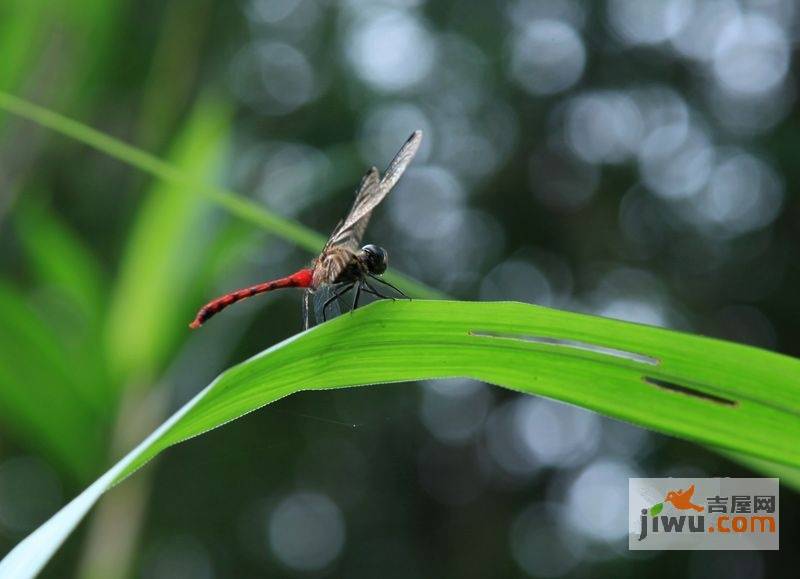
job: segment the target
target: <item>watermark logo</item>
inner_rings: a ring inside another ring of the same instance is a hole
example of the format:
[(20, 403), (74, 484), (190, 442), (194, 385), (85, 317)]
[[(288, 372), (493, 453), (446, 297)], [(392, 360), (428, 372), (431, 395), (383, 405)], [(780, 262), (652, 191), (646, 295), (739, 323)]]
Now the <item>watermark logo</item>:
[(777, 550), (779, 546), (779, 487), (777, 478), (630, 478), (629, 483), (629, 550)]

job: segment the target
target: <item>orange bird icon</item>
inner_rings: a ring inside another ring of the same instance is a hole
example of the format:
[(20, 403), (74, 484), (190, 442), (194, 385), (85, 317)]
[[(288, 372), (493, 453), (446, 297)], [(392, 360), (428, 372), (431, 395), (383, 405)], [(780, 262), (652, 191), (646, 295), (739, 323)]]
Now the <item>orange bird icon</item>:
[(684, 491), (680, 490), (676, 491), (669, 491), (666, 496), (665, 501), (667, 502), (671, 502), (676, 509), (683, 510), (692, 509), (699, 512), (703, 511), (704, 507), (692, 503), (691, 500), (695, 490), (695, 485), (693, 484)]

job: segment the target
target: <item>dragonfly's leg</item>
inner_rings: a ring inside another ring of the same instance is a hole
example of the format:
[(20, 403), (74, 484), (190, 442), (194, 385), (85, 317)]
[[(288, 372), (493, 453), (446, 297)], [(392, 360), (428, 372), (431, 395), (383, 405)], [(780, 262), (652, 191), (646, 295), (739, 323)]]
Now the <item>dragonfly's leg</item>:
[(332, 296), (325, 301), (322, 308), (323, 322), (327, 321), (326, 311), (330, 304), (353, 288), (355, 284), (348, 284), (350, 285), (345, 285), (338, 289), (336, 291)]
[(388, 286), (397, 292), (405, 298), (410, 300), (411, 298), (402, 291), (390, 283), (376, 276), (369, 274), (369, 277), (383, 284)]
[(375, 289), (370, 287), (365, 283), (365, 287), (363, 287), (363, 291), (368, 294), (373, 295), (379, 298), (383, 298), (386, 296), (383, 296), (378, 293), (374, 290)]
[(395, 298), (392, 296), (388, 296), (381, 293), (365, 280), (364, 281), (365, 286), (364, 291), (372, 294), (379, 298), (384, 299), (390, 299), (395, 302)]
[(359, 282), (356, 285), (356, 290), (352, 308), (351, 313), (358, 307), (358, 303), (360, 295), (360, 293), (362, 290), (362, 284), (363, 283)]
[(310, 324), (309, 301), (310, 299), (310, 292), (307, 290), (303, 292), (302, 309), (302, 314), (303, 330), (307, 330), (309, 328)]

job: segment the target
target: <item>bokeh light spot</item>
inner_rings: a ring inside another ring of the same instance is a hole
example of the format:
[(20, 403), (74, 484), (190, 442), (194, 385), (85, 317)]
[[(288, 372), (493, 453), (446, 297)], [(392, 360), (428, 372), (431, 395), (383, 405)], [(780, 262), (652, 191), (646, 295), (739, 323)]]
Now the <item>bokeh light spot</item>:
[(530, 22), (512, 38), (510, 46), (511, 56), (511, 74), (520, 85), (531, 93), (537, 95), (550, 95), (566, 90), (575, 84), (582, 76), (586, 59), (585, 47), (579, 33), (568, 23), (558, 20), (543, 19)]
[(567, 507), (569, 524), (576, 530), (593, 540), (616, 541), (628, 536), (628, 478), (637, 476), (635, 470), (626, 463), (601, 459), (583, 469), (567, 490)]
[(628, 44), (657, 44), (670, 39), (680, 32), (690, 19), (692, 15), (694, 4), (693, 0), (610, 0), (607, 6), (609, 23), (613, 32), (624, 42)]
[(316, 98), (318, 90), (316, 77), (313, 67), (305, 55), (291, 45), (275, 41), (258, 41), (248, 45), (238, 53), (232, 64), (233, 90), (240, 99), (261, 113), (276, 116), (288, 114)]
[(273, 553), (279, 561), (291, 569), (299, 571), (316, 571), (326, 568), (340, 555), (345, 543), (345, 523), (341, 510), (332, 500), (323, 494), (308, 492), (297, 492), (285, 498), (278, 504), (270, 515), (268, 528), (269, 544)]
[(345, 50), (347, 58), (360, 78), (377, 89), (389, 92), (405, 90), (417, 84), (430, 74), (436, 61), (436, 41), (420, 19), (411, 12), (399, 10), (388, 10), (381, 13), (361, 16), (353, 25), (346, 41)]
[(788, 72), (790, 61), (790, 50), (789, 41), (785, 32), (773, 19), (759, 15), (746, 15), (739, 18), (731, 19), (721, 31), (714, 50), (713, 63), (713, 71), (716, 79), (724, 87), (732, 92), (750, 94), (768, 92), (782, 82)]

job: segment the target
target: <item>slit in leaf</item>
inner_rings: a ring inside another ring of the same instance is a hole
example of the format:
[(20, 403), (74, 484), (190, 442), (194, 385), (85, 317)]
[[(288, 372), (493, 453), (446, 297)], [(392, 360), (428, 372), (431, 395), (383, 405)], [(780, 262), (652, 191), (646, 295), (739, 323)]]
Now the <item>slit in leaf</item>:
[(708, 401), (726, 406), (737, 406), (737, 401), (726, 398), (705, 392), (700, 391), (690, 387), (681, 385), (664, 380), (647, 376), (644, 376), (644, 381), (648, 383), (663, 389), (684, 394)]
[(540, 336), (533, 336), (484, 331), (471, 331), (470, 335), (478, 337), (486, 337), (518, 340), (528, 342), (592, 352), (598, 354), (619, 358), (639, 363), (655, 366), (659, 365), (659, 360), (653, 357), (637, 353), (581, 341)]

